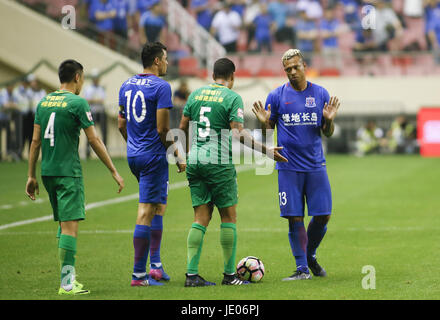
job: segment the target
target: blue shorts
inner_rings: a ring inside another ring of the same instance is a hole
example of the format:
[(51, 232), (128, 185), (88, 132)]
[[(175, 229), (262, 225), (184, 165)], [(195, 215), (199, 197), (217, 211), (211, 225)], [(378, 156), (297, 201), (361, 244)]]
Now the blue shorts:
[(279, 194), (280, 216), (286, 218), (290, 216), (304, 216), (305, 203), (307, 203), (308, 216), (331, 215), (332, 203), (331, 190), (326, 169), (321, 170), (312, 172), (299, 172), (287, 170), (279, 170), (278, 174)]
[(169, 179), (168, 170), (168, 164), (166, 155), (140, 155), (142, 156), (128, 157), (128, 163), (132, 172), (136, 177), (139, 183), (139, 203), (159, 203), (166, 204), (167, 200)]

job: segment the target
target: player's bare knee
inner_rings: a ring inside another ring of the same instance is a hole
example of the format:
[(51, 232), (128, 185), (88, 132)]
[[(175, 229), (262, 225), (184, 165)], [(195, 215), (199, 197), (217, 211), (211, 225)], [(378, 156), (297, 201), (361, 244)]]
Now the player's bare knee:
[(167, 207), (166, 204), (159, 204), (156, 206), (155, 215), (165, 216), (163, 215), (165, 215), (166, 207)]
[(142, 204), (140, 203), (138, 210), (138, 214), (137, 218), (136, 223), (142, 225), (151, 225), (151, 222), (154, 217), (155, 213), (156, 212), (155, 207), (150, 204)]

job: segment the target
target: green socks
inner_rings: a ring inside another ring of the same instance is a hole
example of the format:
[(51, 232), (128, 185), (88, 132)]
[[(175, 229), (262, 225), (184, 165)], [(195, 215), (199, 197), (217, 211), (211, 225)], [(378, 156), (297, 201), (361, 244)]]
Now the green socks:
[[(237, 240), (236, 224), (232, 223), (222, 223), (220, 231), (220, 242), (223, 250), (224, 262), (224, 270), (226, 274), (234, 274), (236, 270), (235, 261), (236, 256)], [(188, 251), (187, 270), (187, 274), (198, 274), (198, 267), (200, 259), (206, 227), (203, 226), (197, 223), (193, 223), (188, 235), (187, 242), (187, 253)]]
[(59, 256), (61, 268), (61, 287), (68, 289), (72, 287), (75, 276), (75, 259), (77, 239), (72, 236), (61, 234), (59, 240), (58, 246), (59, 250)]
[(198, 267), (202, 250), (203, 242), (204, 235), (206, 231), (206, 227), (196, 223), (193, 223), (189, 232), (187, 240), (187, 252), (188, 256), (187, 265), (187, 274), (198, 274)]
[(224, 262), (224, 270), (226, 274), (234, 274), (236, 270), (235, 262), (237, 243), (237, 239), (236, 224), (232, 223), (222, 223), (220, 227), (221, 227), (220, 232), (220, 242), (223, 250)]

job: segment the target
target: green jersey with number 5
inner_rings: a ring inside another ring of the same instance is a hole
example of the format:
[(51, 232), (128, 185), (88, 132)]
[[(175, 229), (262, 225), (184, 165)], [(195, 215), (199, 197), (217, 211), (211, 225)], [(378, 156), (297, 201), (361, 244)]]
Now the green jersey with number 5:
[(40, 125), (41, 129), (42, 153), (41, 176), (55, 176), (82, 177), (82, 171), (78, 152), (79, 142), (80, 130), (88, 127), (94, 124), (88, 103), (85, 99), (68, 91), (62, 90), (58, 90), (48, 95), (39, 102), (35, 117), (35, 124)]
[(191, 149), (188, 161), (190, 163), (197, 163), (202, 162), (217, 164), (232, 164), (232, 146), (230, 130), (230, 122), (233, 121), (243, 123), (243, 101), (239, 94), (222, 85), (216, 83), (202, 87), (192, 92), (188, 99), (183, 111), (184, 116), (189, 117), (192, 122), (190, 127), (192, 136)]

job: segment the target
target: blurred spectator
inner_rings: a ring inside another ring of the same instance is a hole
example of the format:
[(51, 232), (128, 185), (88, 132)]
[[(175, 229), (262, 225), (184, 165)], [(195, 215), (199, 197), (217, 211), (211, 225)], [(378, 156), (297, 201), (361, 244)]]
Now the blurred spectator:
[[(46, 95), (46, 91), (40, 87), (37, 79), (34, 74), (29, 74), (27, 77), (27, 81), (29, 84), (27, 91), (23, 97), (24, 100), (22, 106), (25, 107), (27, 103), (27, 109), (22, 109), (22, 113), (23, 119), (22, 123), (23, 125), (23, 141), (22, 148), (28, 141), (28, 148), (29, 150), (32, 139), (34, 122), (36, 109), (38, 104)], [(21, 151), (20, 154), (21, 157)]]
[[(92, 83), (84, 88), (84, 97), (88, 102), (90, 106), (93, 119), (95, 125), (99, 125), (101, 129), (103, 143), (106, 144), (107, 142), (107, 117), (105, 107), (106, 92), (104, 87), (100, 83), (100, 77), (99, 70), (95, 69), (91, 70)], [(86, 154), (88, 159), (90, 156), (90, 147), (88, 144), (87, 147)]]
[(260, 6), (260, 14), (256, 16), (254, 20), (255, 28), (255, 36), (257, 43), (257, 52), (261, 52), (264, 46), (270, 54), (272, 51), (272, 33), (276, 30), (276, 26), (268, 12), (267, 6), (264, 2)]
[(135, 12), (130, 4), (130, 0), (112, 0), (114, 7), (116, 11), (116, 15), (113, 22), (114, 27), (113, 29), (116, 34), (126, 39), (128, 38), (128, 31), (130, 27), (131, 29), (132, 23), (132, 18)]
[(440, 8), (438, 7), (433, 10), (431, 18), (428, 27), (428, 34), (432, 50), (437, 64), (440, 64)]
[(179, 87), (174, 91), (173, 100), (173, 106), (184, 107), (191, 92), (189, 89), (188, 84), (186, 79), (181, 79), (179, 83)]
[(231, 10), (236, 11), (240, 16), (242, 18), (244, 14), (246, 7), (246, 0), (229, 0), (231, 4)]
[(226, 2), (223, 6), (223, 8), (216, 13), (212, 22), (211, 29), (211, 34), (216, 35), (219, 41), (223, 46), (228, 53), (232, 53), (237, 51), (237, 42), (239, 35), (240, 29), (242, 22), (239, 14), (231, 9), (231, 2)]
[(135, 5), (134, 9), (135, 11), (134, 15), (133, 28), (137, 31), (140, 26), (140, 19), (141, 15), (150, 9), (153, 3), (157, 2), (159, 0), (133, 0), (135, 1)]
[(378, 153), (381, 149), (381, 148), (386, 146), (386, 141), (383, 137), (383, 130), (377, 127), (375, 122), (373, 120), (369, 120), (365, 126), (359, 129), (357, 133), (356, 150), (356, 156), (362, 156), (374, 153)]
[(300, 11), (305, 11), (309, 19), (321, 19), (323, 15), (323, 10), (321, 5), (319, 1), (317, 0), (299, 0), (297, 4), (297, 10)]
[(243, 20), (244, 26), (247, 31), (247, 50), (250, 51), (250, 48), (251, 44), (255, 37), (255, 29), (254, 19), (259, 15), (261, 11), (260, 4), (259, 0), (250, 0), (250, 2), (247, 6), (245, 11)]
[(304, 60), (310, 67), (312, 54), (316, 47), (316, 42), (318, 38), (318, 29), (315, 21), (308, 16), (305, 10), (301, 10), (299, 18), (296, 24), (297, 44), (298, 49), (300, 49), (304, 55)]
[(377, 50), (378, 48), (377, 46), (374, 38), (372, 29), (365, 29), (361, 28), (356, 32), (355, 41), (355, 42), (353, 46), (353, 51), (356, 52), (372, 52)]
[(437, 8), (440, 8), (440, 0), (426, 0), (424, 9), (425, 15), (425, 32), (428, 45), (428, 49), (431, 50), (432, 48), (431, 40), (429, 34), (429, 28), (432, 23), (433, 19), (435, 19), (435, 14), (434, 14)]
[(389, 151), (393, 153), (414, 153), (417, 146), (416, 133), (415, 126), (408, 122), (405, 116), (400, 115), (392, 122), (391, 127), (387, 134)]
[(371, 68), (372, 65), (374, 65), (377, 59), (374, 54), (366, 54), (368, 53), (372, 53), (379, 50), (376, 43), (374, 38), (372, 29), (367, 29), (359, 28), (356, 33), (355, 42), (352, 49), (356, 60), (360, 65), (361, 70), (361, 74), (367, 74), (366, 70)]
[(268, 5), (268, 11), (276, 25), (275, 40), (279, 42), (285, 42), (289, 43), (293, 48), (296, 42), (294, 29), (288, 25), (287, 21), (289, 10), (286, 4), (286, 0), (272, 0)]
[(197, 22), (204, 28), (208, 31), (210, 30), (213, 16), (213, 13), (210, 7), (209, 0), (192, 0), (191, 3), (191, 8), (196, 15)]
[(113, 30), (114, 25), (113, 25), (116, 15), (116, 11), (113, 2), (108, 0), (93, 0), (89, 8), (89, 15), (92, 19), (96, 26), (99, 32), (98, 39), (99, 42), (109, 47), (114, 47)]
[[(375, 21), (375, 29), (373, 29), (373, 35), (376, 43), (378, 47), (381, 51), (396, 50), (400, 50), (400, 41), (403, 34), (403, 29), (399, 19), (393, 9), (383, 0), (376, 0)], [(389, 47), (391, 39), (395, 40), (395, 44), (390, 48)]]
[(0, 91), (0, 130), (6, 129), (6, 149), (7, 153), (13, 157), (17, 161), (21, 159), (20, 148), (21, 143), (22, 127), (22, 120), (21, 113), (19, 107), (19, 98), (14, 92), (14, 84), (10, 84), (5, 88)]
[(140, 20), (140, 36), (141, 44), (148, 42), (153, 42), (160, 41), (161, 33), (166, 24), (166, 19), (163, 11), (159, 1), (157, 1), (151, 5), (150, 9), (146, 11), (141, 15)]
[(179, 83), (179, 87), (174, 91), (173, 98), (173, 107), (170, 112), (170, 118), (171, 128), (178, 128), (180, 123), (181, 118), (183, 109), (191, 92), (189, 89), (188, 84), (186, 79), (181, 79)]
[(427, 50), (427, 45), (426, 38), (421, 35), (425, 35), (424, 28), (423, 14), (424, 16), (423, 0), (404, 0), (403, 7), (403, 16), (402, 18), (404, 26), (404, 31), (405, 35), (403, 38), (403, 50), (411, 51), (416, 50)]
[(343, 6), (344, 16), (344, 20), (350, 27), (352, 31), (356, 31), (358, 30), (360, 26), (359, 7), (359, 1), (357, 0), (340, 0), (341, 5)]
[(145, 12), (151, 9), (154, 3), (155, 4), (159, 2), (159, 0), (137, 0), (137, 10), (140, 14), (141, 15)]
[(408, 17), (421, 18), (423, 15), (423, 0), (404, 0), (403, 11), (404, 16)]
[(320, 33), (322, 41), (322, 52), (324, 56), (324, 63), (326, 67), (333, 66), (340, 68), (342, 67), (341, 63), (341, 59), (339, 47), (338, 38), (344, 30), (343, 27), (335, 17), (333, 8), (326, 8), (324, 13), (324, 17), (321, 21), (320, 26)]
[[(46, 95), (47, 94), (45, 90), (41, 88), (37, 79), (33, 74), (28, 75), (29, 85), (29, 96), (31, 108), (32, 114), (33, 112), (33, 117), (34, 117), (38, 103), (43, 99)], [(32, 132), (33, 130), (33, 124), (32, 126)]]

